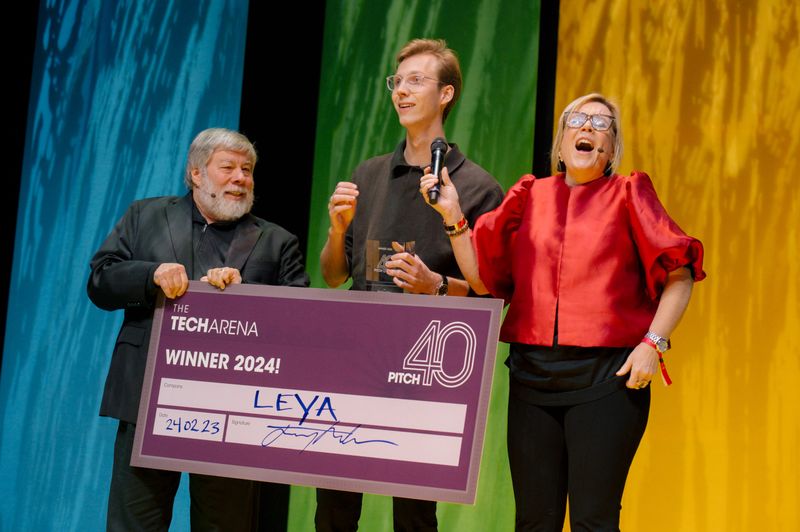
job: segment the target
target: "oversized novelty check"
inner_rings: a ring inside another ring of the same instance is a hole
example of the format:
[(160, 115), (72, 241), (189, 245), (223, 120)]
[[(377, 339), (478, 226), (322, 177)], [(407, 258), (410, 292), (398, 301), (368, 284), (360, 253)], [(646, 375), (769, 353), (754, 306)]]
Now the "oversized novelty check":
[(462, 503), (474, 503), (502, 308), (501, 300), (245, 285), (230, 286), (223, 292), (199, 282), (191, 282), (189, 291), (177, 300), (160, 299), (155, 314), (131, 465), (205, 474)]

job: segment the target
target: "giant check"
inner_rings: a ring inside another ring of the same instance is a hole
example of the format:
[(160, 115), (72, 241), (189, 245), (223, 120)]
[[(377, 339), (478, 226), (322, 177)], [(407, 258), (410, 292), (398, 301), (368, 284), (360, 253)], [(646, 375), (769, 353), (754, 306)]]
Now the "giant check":
[(189, 291), (176, 301), (160, 298), (155, 314), (131, 465), (137, 466), (462, 503), (474, 503), (502, 308), (500, 300), (244, 285), (233, 285), (222, 292), (203, 283), (191, 282)]

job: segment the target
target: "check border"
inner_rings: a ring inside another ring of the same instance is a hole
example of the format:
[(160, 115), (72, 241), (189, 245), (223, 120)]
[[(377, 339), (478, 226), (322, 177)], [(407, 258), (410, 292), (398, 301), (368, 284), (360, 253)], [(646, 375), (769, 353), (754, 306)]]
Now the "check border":
[[(469, 447), (466, 483), (457, 490), (399, 481), (369, 480), (298, 471), (290, 471), (272, 468), (219, 463), (186, 457), (162, 456), (143, 453), (143, 445), (146, 438), (152, 437), (153, 425), (148, 426), (148, 417), (153, 401), (157, 401), (156, 362), (165, 322), (165, 301), (162, 294), (158, 299), (154, 317), (131, 464), (135, 466), (292, 484), (450, 502), (473, 504), (475, 500), (493, 375), (503, 302), (495, 299), (482, 298), (446, 297), (306, 288), (296, 288), (261, 285), (232, 285), (221, 291), (204, 283), (192, 281), (188, 292), (198, 294), (215, 294), (221, 298), (237, 296), (262, 297), (289, 300), (323, 301), (337, 303), (363, 303), (371, 305), (402, 307), (419, 307), (428, 309), (471, 310), (487, 311), (488, 325), (485, 341), (486, 351), (481, 353), (482, 361), (473, 435), (470, 441), (463, 442)], [(169, 300), (170, 304), (181, 300)]]

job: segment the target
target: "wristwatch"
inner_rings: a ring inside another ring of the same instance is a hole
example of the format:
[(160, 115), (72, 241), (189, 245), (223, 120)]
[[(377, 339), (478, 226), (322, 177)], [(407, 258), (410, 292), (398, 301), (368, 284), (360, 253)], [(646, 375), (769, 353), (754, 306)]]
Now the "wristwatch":
[(642, 341), (650, 345), (660, 353), (658, 354), (662, 354), (668, 350), (671, 346), (670, 339), (662, 337), (656, 334), (649, 330), (645, 335)]
[(446, 275), (441, 275), (442, 281), (437, 287), (435, 291), (434, 295), (439, 296), (443, 296), (447, 295), (448, 289), (448, 283)]

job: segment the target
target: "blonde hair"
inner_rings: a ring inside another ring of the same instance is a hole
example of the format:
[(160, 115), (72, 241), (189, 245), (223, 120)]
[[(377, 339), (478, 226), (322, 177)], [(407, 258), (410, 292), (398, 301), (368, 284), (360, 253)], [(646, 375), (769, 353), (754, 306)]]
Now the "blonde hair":
[(623, 150), (623, 143), (620, 119), (620, 113), (617, 105), (600, 93), (590, 93), (574, 100), (567, 105), (559, 118), (557, 131), (552, 143), (551, 154), (551, 170), (552, 174), (559, 173), (559, 152), (563, 138), (567, 117), (574, 112), (581, 108), (584, 104), (592, 102), (599, 102), (606, 106), (610, 111), (614, 119), (609, 130), (612, 136), (613, 155), (609, 160), (610, 169), (611, 173), (616, 172), (622, 158)]

